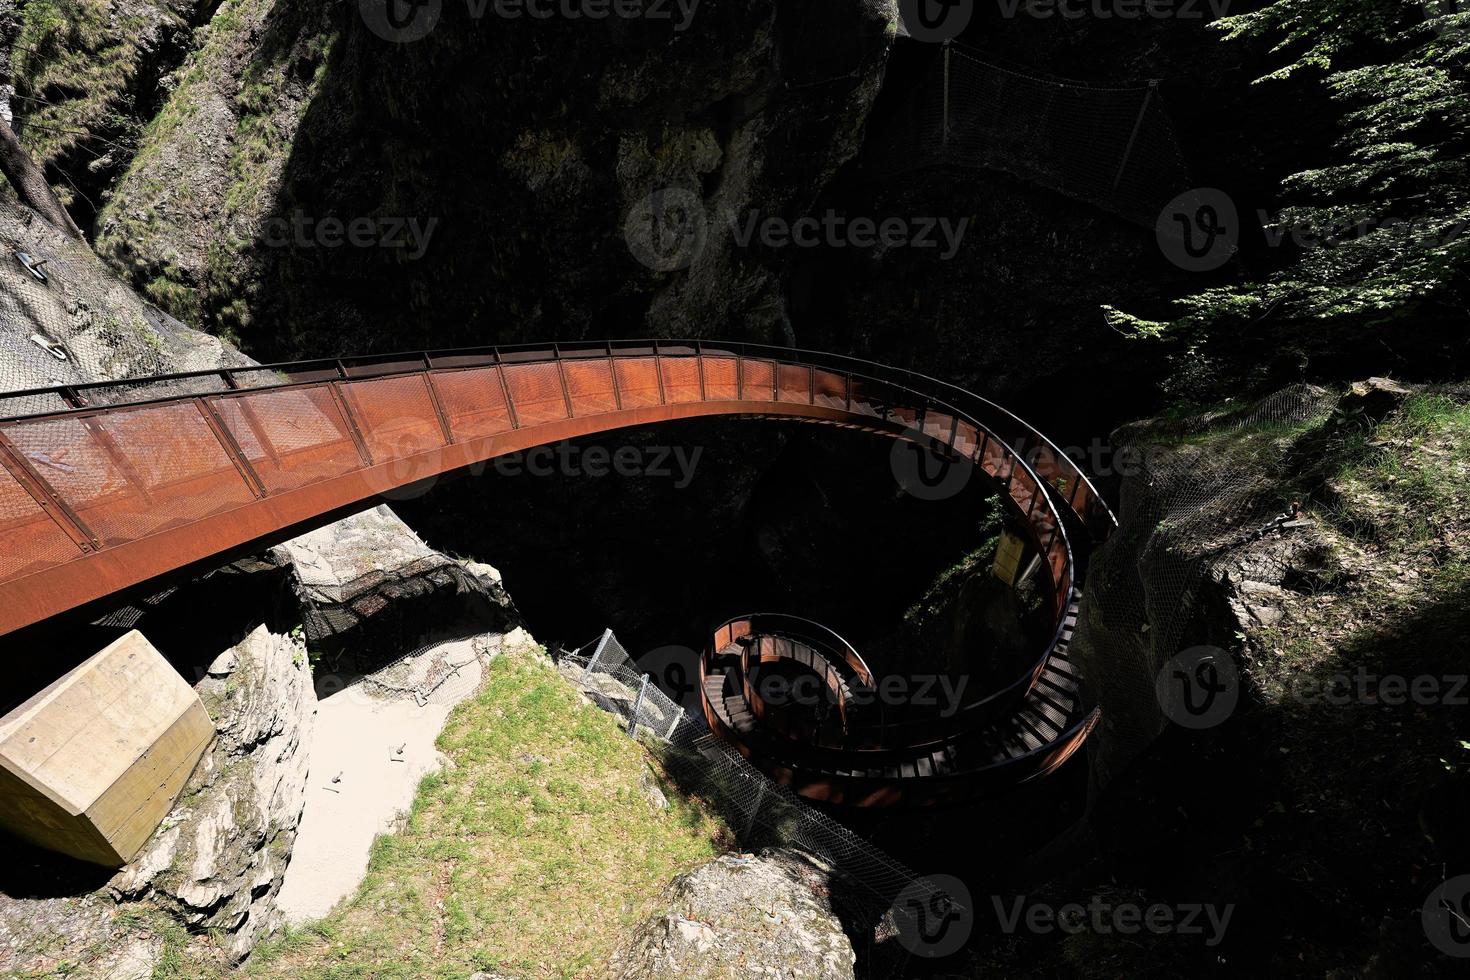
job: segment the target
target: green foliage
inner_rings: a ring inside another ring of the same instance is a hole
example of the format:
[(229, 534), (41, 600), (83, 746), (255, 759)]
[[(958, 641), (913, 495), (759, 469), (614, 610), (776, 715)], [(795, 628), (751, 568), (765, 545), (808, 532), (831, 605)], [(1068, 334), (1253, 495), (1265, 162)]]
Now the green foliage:
[(1283, 207), (1276, 230), (1299, 229), (1319, 240), (1318, 247), (1302, 248), (1288, 266), (1246, 282), (1202, 291), (1179, 301), (1181, 316), (1166, 327), (1105, 311), (1124, 331), (1141, 338), (1221, 336), (1267, 321), (1282, 328), (1409, 327), (1425, 329), (1436, 320), (1447, 321), (1465, 306), (1466, 271), (1470, 266), (1470, 98), (1465, 85), (1470, 54), (1470, 13), (1456, 12), (1452, 0), (1435, 7), (1385, 5), (1378, 0), (1279, 0), (1261, 10), (1222, 19), (1214, 25), (1232, 42), (1265, 42), (1284, 63), (1258, 80), (1258, 86), (1321, 85), (1340, 110), (1340, 138), (1320, 166), (1282, 178)]
[[(142, 127), (136, 112), (138, 74), (150, 52), (146, 14), (120, 12), (110, 0), (32, 0), (21, 7), (21, 26), (14, 48), (13, 69), (19, 125), (23, 143), (44, 166), (79, 151), (87, 161), (96, 160), (111, 151), (130, 152), (137, 142)], [(189, 5), (185, 0), (160, 0), (156, 16), (162, 20), (164, 30), (182, 30)], [(70, 187), (57, 188), (63, 200), (68, 198)]]

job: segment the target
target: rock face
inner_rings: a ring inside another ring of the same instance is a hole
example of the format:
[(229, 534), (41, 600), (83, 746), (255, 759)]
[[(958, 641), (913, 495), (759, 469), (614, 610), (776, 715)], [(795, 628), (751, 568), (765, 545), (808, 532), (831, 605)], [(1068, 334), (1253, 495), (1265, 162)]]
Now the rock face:
[(621, 980), (700, 976), (714, 980), (764, 976), (799, 978), (853, 978), (856, 956), (825, 894), (826, 875), (805, 856), (793, 851), (772, 851), (759, 855), (726, 855), (676, 879), (665, 893), (666, 912), (645, 923), (627, 949), (614, 958), (611, 974)]
[[(70, 205), (80, 224), (86, 225), (99, 194), (127, 163), (131, 146), (158, 105), (168, 75), (181, 59), (191, 40), (191, 24), (200, 0), (91, 0), (62, 4), (34, 1), (0, 3), (0, 85), (5, 86), (4, 104), (15, 111), (21, 141), (43, 166), (56, 166), (68, 176), (55, 187), (60, 199)], [(18, 105), (9, 107), (11, 93), (17, 96)]]
[(317, 706), (304, 644), (299, 637), (276, 635), (263, 625), (218, 656), (196, 688), (217, 725), (217, 735), (186, 784), (178, 802), (134, 861), (104, 882), (89, 887), (86, 878), (73, 882), (53, 865), (37, 864), (37, 874), (51, 879), (56, 898), (0, 896), (0, 969), (106, 977), (149, 977), (164, 947), (162, 923), (172, 917), (195, 931), (209, 930), (230, 959), (239, 959), (281, 921), (274, 907), (302, 811), (309, 759), (306, 747)]
[(234, 959), (245, 956), (257, 940), (280, 924), (273, 900), (281, 885), (303, 807), (309, 760), (307, 751), (316, 710), (316, 698), (304, 643), (300, 638), (274, 635), (263, 625), (214, 662), (197, 690), (217, 721), (218, 738), (192, 776), (179, 803), (143, 854), (110, 883), (110, 891), (119, 901), (150, 897), (173, 910), (190, 928), (213, 930)]
[[(751, 214), (792, 219), (804, 213), (836, 169), (856, 152), (896, 28), (893, 0), (821, 0), (783, 7), (772, 0), (704, 0), (689, 18), (476, 18), (464, 4), (444, 4), (437, 28), (420, 40), (396, 44), (368, 25), (359, 4), (320, 5), (297, 0), (226, 0), (100, 220), (99, 250), (170, 310), (217, 331), (234, 331), (259, 357), (380, 346), (445, 345), (612, 332), (783, 337), (780, 251), (734, 245), (732, 223)], [(673, 188), (694, 202), (706, 234), (685, 268), (654, 268), (635, 259), (624, 238), (628, 221), (648, 218), (681, 235), (682, 218), (645, 207), (651, 195)], [(338, 225), (364, 219), (359, 241), (344, 244)]]

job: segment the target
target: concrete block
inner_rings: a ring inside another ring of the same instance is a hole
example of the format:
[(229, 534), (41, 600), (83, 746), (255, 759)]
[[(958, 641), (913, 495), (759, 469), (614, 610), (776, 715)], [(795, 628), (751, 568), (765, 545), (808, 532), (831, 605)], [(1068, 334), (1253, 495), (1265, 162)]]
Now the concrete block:
[(216, 732), (214, 724), (193, 689), (138, 631), (125, 635), (0, 719), (0, 827), (38, 846), (96, 864), (118, 868), (133, 859), (166, 816)]

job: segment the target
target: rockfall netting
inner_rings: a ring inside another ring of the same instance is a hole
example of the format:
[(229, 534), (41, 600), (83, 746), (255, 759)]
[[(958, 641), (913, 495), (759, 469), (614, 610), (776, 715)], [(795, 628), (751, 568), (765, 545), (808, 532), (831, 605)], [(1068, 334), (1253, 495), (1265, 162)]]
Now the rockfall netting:
[[(254, 362), (215, 338), (189, 328), (143, 300), (104, 266), (85, 244), (66, 237), (15, 200), (0, 195), (0, 392), (226, 367), (244, 367)], [(8, 399), (0, 408), (0, 416), (63, 410), (68, 406), (54, 398)]]
[(1092, 558), (1072, 650), (1103, 713), (1101, 726), (1088, 743), (1094, 789), (1100, 789), (1151, 743), (1169, 724), (1159, 693), (1159, 674), (1186, 649), (1221, 639), (1206, 636), (1206, 585), (1234, 574), (1267, 578), (1265, 565), (1283, 565), (1293, 546), (1307, 539), (1305, 522), (1297, 518), (1291, 478), (1305, 454), (1312, 453), (1312, 433), (1334, 408), (1338, 397), (1324, 390), (1298, 384), (1240, 411), (1209, 413), (1186, 423), (1158, 422), (1119, 434), (1115, 467), (1124, 474), (1118, 530)]
[(1153, 228), (1166, 204), (1191, 185), (1158, 85), (1099, 86), (996, 65), (961, 45), (952, 44), (938, 56), (902, 107), (888, 119), (875, 125), (863, 171), (864, 179), (879, 180), (927, 168), (998, 170)]

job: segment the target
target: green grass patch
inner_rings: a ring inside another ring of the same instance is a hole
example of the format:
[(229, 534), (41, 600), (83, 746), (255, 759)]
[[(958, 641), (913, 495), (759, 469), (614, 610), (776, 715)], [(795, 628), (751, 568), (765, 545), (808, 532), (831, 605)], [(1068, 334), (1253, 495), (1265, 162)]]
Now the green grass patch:
[(641, 788), (654, 774), (645, 748), (628, 738), (610, 716), (586, 704), (543, 658), (527, 653), (509, 653), (494, 661), (482, 692), (455, 710), (438, 742), (454, 766), (423, 781), (402, 832), (376, 840), (366, 879), (357, 894), (326, 919), (306, 929), (292, 930), (258, 950), (244, 972), (260, 977), (465, 977), (477, 971), (503, 971), (519, 977), (595, 976), (655, 905), (669, 879), (719, 853), (730, 833), (709, 811), (669, 790), (670, 809), (659, 808)]

